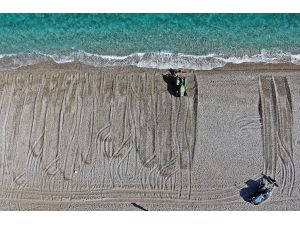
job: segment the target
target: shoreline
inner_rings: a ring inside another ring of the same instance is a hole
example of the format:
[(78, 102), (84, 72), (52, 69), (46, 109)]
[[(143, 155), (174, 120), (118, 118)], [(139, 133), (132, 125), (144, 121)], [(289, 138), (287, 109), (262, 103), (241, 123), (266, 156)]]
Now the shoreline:
[(69, 55), (49, 54), (37, 52), (0, 55), (0, 70), (6, 70), (15, 69), (24, 66), (39, 64), (49, 64), (53, 63), (62, 64), (79, 62), (84, 64), (101, 68), (110, 67), (121, 67), (134, 66), (142, 68), (163, 69), (167, 69), (171, 68), (175, 69), (179, 68), (197, 70), (211, 70), (223, 68), (227, 69), (232, 68), (246, 67), (269, 68), (267, 69), (276, 68), (299, 68), (300, 64), (300, 55), (279, 51), (262, 49), (259, 54), (249, 55), (238, 55), (218, 54), (196, 55), (192, 55), (180, 53), (174, 53), (161, 51), (157, 52), (146, 52), (140, 53), (138, 52), (123, 56), (111, 55), (101, 55), (93, 53), (89, 53), (84, 51), (70, 52)]
[[(90, 65), (85, 64), (77, 61), (78, 62), (73, 62), (61, 63), (51, 62), (39, 63), (31, 65), (23, 66), (17, 68), (0, 71), (0, 73), (5, 73), (11, 71), (29, 70), (34, 69), (42, 70), (46, 68), (53, 70), (58, 70), (62, 69), (66, 70), (76, 70), (81, 69), (97, 71), (106, 70), (106, 71), (121, 70), (128, 71), (132, 70), (139, 71), (159, 71), (168, 72), (168, 69), (151, 68), (132, 66), (134, 65), (120, 66), (116, 66), (98, 67)], [(291, 71), (300, 70), (300, 65), (289, 63), (280, 63), (276, 64), (268, 63), (242, 63), (238, 64), (228, 63), (224, 66), (208, 70), (182, 69), (185, 71), (189, 72), (202, 73), (206, 73), (222, 71), (266, 71), (264, 72), (273, 71), (277, 72), (280, 71)]]

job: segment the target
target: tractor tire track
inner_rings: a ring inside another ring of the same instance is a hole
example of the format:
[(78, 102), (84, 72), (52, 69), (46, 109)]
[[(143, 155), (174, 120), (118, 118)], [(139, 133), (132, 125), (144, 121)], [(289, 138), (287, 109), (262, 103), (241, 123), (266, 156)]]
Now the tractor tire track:
[[(95, 87), (99, 84), (100, 88), (89, 94), (90, 87), (84, 83), (87, 75), (79, 76), (73, 73), (67, 74), (59, 74), (62, 78), (62, 86), (58, 80), (54, 89), (48, 86), (56, 79), (49, 79), (45, 76), (35, 92), (35, 98), (32, 99), (33, 115), (31, 115), (30, 153), (28, 153), (28, 171), (29, 177), (36, 176), (31, 188), (23, 181), (24, 175), (14, 177), (19, 189), (11, 198), (29, 199), (31, 194), (45, 204), (57, 201), (63, 204), (77, 202), (76, 198), (85, 198), (81, 192), (95, 198), (117, 201), (122, 196), (128, 199), (138, 198), (145, 199), (174, 199), (178, 202), (195, 202), (199, 203), (212, 202), (234, 202), (239, 200), (239, 195), (237, 187), (214, 187), (209, 191), (192, 185), (192, 170), (195, 147), (197, 127), (197, 108), (198, 100), (197, 87), (191, 86), (188, 90), (189, 96), (180, 98), (173, 97), (166, 91), (162, 93), (152, 74), (144, 74), (134, 79), (133, 75), (127, 78), (119, 76), (119, 80), (112, 85), (112, 91), (109, 86), (104, 91), (106, 75), (95, 77)], [(44, 133), (35, 131), (37, 120), (41, 120), (40, 109), (46, 99), (49, 106), (46, 110)], [(57, 134), (56, 139), (49, 139), (48, 134), (53, 131)], [(54, 111), (57, 118), (48, 116)], [(36, 195), (26, 190), (37, 190)], [(49, 146), (55, 148), (53, 152), (44, 152), (51, 150)], [(93, 112), (84, 109), (91, 106)], [(12, 190), (16, 189), (17, 185), (13, 184)], [(113, 189), (109, 190), (110, 186), (113, 181)], [(92, 158), (94, 150), (97, 156)], [(57, 89), (62, 94), (54, 93)], [(15, 205), (22, 210), (22, 205)], [(127, 167), (130, 172), (127, 177)], [(142, 189), (139, 186), (139, 177)], [(137, 177), (132, 175), (137, 172)], [(121, 92), (117, 96), (115, 92)], [(113, 75), (108, 79), (113, 79)], [(86, 138), (82, 136), (88, 134)]]
[(273, 90), (272, 79), (271, 77), (259, 77), (259, 86), (261, 106), (262, 118), (263, 130), (262, 128), (263, 146), (263, 152), (264, 166), (263, 173), (274, 178), (276, 171), (276, 165), (278, 148), (277, 137), (277, 129), (276, 106), (276, 102), (274, 98), (274, 94)]
[[(260, 77), (259, 81), (262, 119), (264, 164), (264, 168), (263, 173), (272, 177), (275, 179), (276, 171), (276, 166), (279, 166), (281, 175), (280, 177), (281, 183), (281, 192), (283, 193), (287, 186), (287, 190), (288, 196), (291, 196), (295, 181), (295, 167), (292, 154), (293, 153), (292, 144), (292, 126), (293, 122), (291, 96), (290, 98), (289, 88), (285, 77), (269, 77)], [(280, 158), (279, 162), (277, 158)]]
[(295, 181), (295, 166), (293, 161), (292, 132), (293, 117), (292, 112), (292, 105), (289, 92), (289, 88), (285, 77), (272, 77), (275, 89), (275, 93), (277, 105), (277, 111), (278, 131), (277, 136), (279, 144), (279, 154), (289, 179), (289, 186), (288, 195), (291, 196), (293, 189)]

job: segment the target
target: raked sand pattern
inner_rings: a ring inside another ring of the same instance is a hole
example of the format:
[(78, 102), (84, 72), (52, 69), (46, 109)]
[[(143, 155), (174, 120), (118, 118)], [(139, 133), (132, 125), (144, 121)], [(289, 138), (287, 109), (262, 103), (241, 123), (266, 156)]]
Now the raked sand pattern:
[[(300, 109), (298, 105), (300, 80), (299, 76), (300, 70), (280, 70), (274, 69), (238, 70), (190, 71), (185, 75), (189, 81), (186, 97), (178, 98), (169, 93), (167, 83), (164, 79), (165, 70), (139, 68), (135, 67), (94, 68), (77, 63), (61, 64), (50, 63), (31, 66), (0, 73), (0, 210), (138, 210), (132, 203), (137, 204), (148, 210), (300, 210), (299, 187)], [(275, 177), (279, 184), (272, 197), (262, 205), (254, 206), (244, 200), (240, 191), (247, 186), (244, 182), (260, 178), (262, 173)]]

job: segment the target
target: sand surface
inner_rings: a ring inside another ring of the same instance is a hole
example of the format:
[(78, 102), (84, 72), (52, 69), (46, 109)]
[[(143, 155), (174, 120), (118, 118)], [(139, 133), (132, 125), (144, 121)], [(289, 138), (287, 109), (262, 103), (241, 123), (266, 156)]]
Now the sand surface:
[[(299, 170), (300, 166), (300, 68), (293, 66), (228, 66), (222, 69), (211, 71), (189, 71), (185, 76), (189, 79), (188, 96), (180, 98), (174, 96), (168, 91), (169, 85), (164, 78), (165, 70), (130, 67), (120, 68), (94, 68), (75, 63), (58, 65), (54, 64), (36, 65), (0, 73), (0, 210), (140, 210), (134, 203), (148, 210), (300, 210)], [(248, 184), (261, 177), (261, 173), (275, 177), (279, 185), (269, 200), (258, 206), (254, 206), (243, 199)]]

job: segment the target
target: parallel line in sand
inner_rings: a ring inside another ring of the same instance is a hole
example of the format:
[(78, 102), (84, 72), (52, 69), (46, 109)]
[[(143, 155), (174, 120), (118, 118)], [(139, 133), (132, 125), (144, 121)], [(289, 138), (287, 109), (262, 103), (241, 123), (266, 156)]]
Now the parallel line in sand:
[[(280, 159), (281, 187), (281, 192), (283, 192), (288, 181), (289, 185), (288, 195), (291, 196), (295, 180), (295, 169), (292, 157), (292, 116), (291, 103), (288, 94), (289, 88), (285, 77), (273, 77), (275, 76), (259, 77), (260, 94), (262, 111), (263, 133), (264, 171), (265, 174), (275, 178), (277, 157), (278, 155)], [(287, 181), (287, 177), (290, 179)]]
[(295, 167), (293, 161), (292, 155), (293, 151), (292, 144), (292, 120), (293, 122), (291, 103), (288, 97), (288, 90), (289, 90), (286, 78), (282, 77), (272, 77), (273, 83), (274, 83), (277, 106), (277, 112), (278, 128), (277, 137), (279, 144), (279, 155), (283, 164), (285, 169), (288, 167), (289, 169), (289, 182), (290, 186), (289, 188), (288, 195), (291, 196), (293, 190), (295, 179)]
[(263, 173), (272, 176), (274, 179), (276, 167), (275, 157), (277, 153), (277, 141), (276, 134), (277, 126), (275, 108), (272, 89), (271, 77), (259, 77), (259, 84), (261, 103), (262, 115), (263, 131), (263, 142), (264, 168)]
[[(169, 190), (171, 191), (148, 190), (141, 191), (137, 190), (128, 190), (130, 189), (125, 190), (119, 189), (121, 190), (101, 190), (96, 192), (96, 190), (91, 189), (91, 191), (83, 192), (79, 192), (57, 193), (46, 192), (40, 193), (35, 193), (31, 191), (23, 191), (23, 194), (28, 194), (39, 195), (48, 196), (46, 195), (52, 196), (52, 197), (65, 195), (66, 197), (71, 195), (75, 195), (74, 198), (81, 196), (90, 195), (106, 195), (106, 196), (115, 194), (119, 195), (120, 193), (125, 195), (130, 193), (133, 194), (138, 194), (142, 195), (139, 197), (143, 198), (145, 198), (141, 196), (147, 194), (145, 193), (152, 194), (158, 193), (161, 194), (169, 194), (173, 193), (175, 198), (176, 192), (176, 191)], [(217, 190), (218, 191), (204, 190), (200, 190), (196, 192), (193, 192), (192, 200), (193, 199), (198, 198), (198, 201), (202, 201), (203, 197), (207, 198), (208, 197), (207, 201), (213, 201), (211, 200), (219, 201), (228, 199), (233, 198), (236, 200), (240, 199), (238, 190), (240, 189), (237, 187), (233, 191), (236, 193), (229, 194), (231, 190), (230, 186), (229, 188)], [(14, 192), (16, 191), (9, 190), (6, 192)], [(224, 196), (226, 197), (221, 197)]]
[[(1, 170), (1, 178), (2, 176), (1, 183), (1, 191), (3, 187), (5, 168), (4, 170), (5, 166), (4, 162), (5, 156), (5, 143), (3, 146), (1, 143), (1, 168), (0, 166)], [(1, 100), (0, 109), (0, 113), (2, 113), (2, 107), (4, 99), (4, 96), (6, 96), (6, 89), (7, 89), (5, 85), (3, 88), (3, 91), (1, 93)], [(3, 137), (3, 141), (2, 141), (4, 144), (5, 137), (4, 137)], [(6, 82), (7, 80), (7, 75), (5, 78)], [(3, 134), (5, 135), (5, 133), (3, 130)], [(9, 108), (8, 109), (9, 111)], [(4, 128), (4, 125), (3, 126)]]
[[(32, 208), (32, 205), (30, 207), (30, 209), (26, 208), (24, 209), (24, 205), (22, 210), (29, 210), (40, 209), (44, 209), (41, 207), (45, 206), (45, 210), (57, 210), (58, 207), (64, 207), (65, 205), (68, 206), (68, 210), (76, 210), (77, 208), (80, 210), (89, 210), (93, 209), (94, 210), (98, 208), (98, 209), (109, 208), (117, 208), (119, 207), (118, 203), (128, 205), (128, 208), (131, 208), (131, 201), (121, 200), (117, 200), (117, 202), (111, 202), (117, 204), (115, 205), (107, 205), (111, 203), (109, 202), (103, 201), (102, 204), (99, 204), (99, 201), (95, 202), (88, 202), (85, 204), (82, 202), (71, 204), (68, 202), (48, 202), (47, 205), (43, 205), (42, 203), (38, 202), (37, 201), (38, 207)], [(198, 210), (199, 207), (201, 211), (205, 208), (214, 206), (212, 205), (214, 204), (204, 203), (194, 203), (190, 204), (185, 202), (175, 203), (171, 202), (166, 204), (171, 205), (175, 205), (170, 207), (172, 208), (181, 209), (186, 208), (184, 209)], [(150, 208), (155, 205), (166, 206), (165, 204), (158, 202), (149, 202), (140, 201), (139, 199), (135, 199), (135, 201), (137, 201), (141, 204), (146, 207), (150, 207)], [(281, 201), (273, 201), (268, 203), (268, 205), (274, 204), (278, 204), (278, 202), (280, 202), (289, 201), (289, 202), (294, 200), (299, 202), (300, 199), (296, 199), (288, 198), (290, 199), (285, 199)], [(228, 203), (214, 203), (218, 206), (225, 206), (229, 204), (232, 204), (232, 202)], [(235, 205), (239, 205), (243, 206), (243, 202), (234, 202)], [(30, 206), (28, 204), (36, 204), (35, 203), (36, 202), (26, 203), (26, 206)], [(56, 207), (52, 209), (48, 208), (51, 207)], [(109, 207), (104, 207), (104, 206), (108, 206)], [(3, 209), (6, 210), (6, 208)], [(101, 205), (104, 204), (106, 205)]]
[[(203, 200), (201, 201), (197, 200), (177, 199), (178, 198), (170, 199), (155, 198), (147, 197), (139, 198), (135, 197), (131, 198), (121, 197), (117, 197), (115, 198), (111, 198), (91, 199), (80, 199), (82, 200), (75, 199), (71, 199), (71, 198), (58, 201), (59, 200), (43, 200), (26, 198), (22, 199), (17, 199), (13, 198), (9, 199), (9, 202), (25, 202), (30, 203), (28, 202), (41, 203), (47, 204), (52, 203), (73, 203), (90, 202), (88, 203), (95, 202), (99, 202), (97, 203), (106, 202), (119, 202), (123, 201), (130, 202), (138, 201), (140, 202), (147, 201), (147, 202), (151, 201), (151, 203), (155, 202), (156, 201), (161, 203), (170, 204), (186, 203), (187, 204), (193, 203), (202, 204), (230, 204), (234, 202), (242, 202), (242, 200), (241, 199), (237, 197), (232, 199), (229, 197), (219, 200), (221, 201), (216, 201), (216, 199), (207, 200)], [(0, 202), (2, 200), (8, 200), (6, 199), (0, 198)]]
[[(7, 163), (5, 159), (6, 157), (7, 143), (7, 137), (6, 133), (7, 125), (8, 116), (10, 111), (13, 95), (13, 91), (15, 87), (16, 83), (15, 85), (16, 80), (15, 82), (16, 77), (12, 82), (11, 89), (9, 97), (9, 102), (7, 110), (5, 116), (3, 130), (3, 136), (4, 134), (3, 143), (3, 151), (2, 166), (3, 164), (2, 173), (3, 176), (4, 178), (5, 168), (9, 169), (7, 167)], [(1, 179), (1, 187), (3, 187), (3, 185), (4, 179)], [(9, 171), (8, 172), (9, 174)]]

